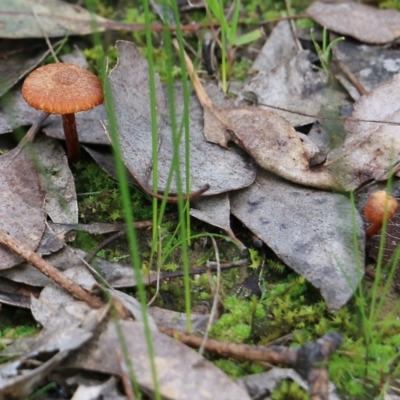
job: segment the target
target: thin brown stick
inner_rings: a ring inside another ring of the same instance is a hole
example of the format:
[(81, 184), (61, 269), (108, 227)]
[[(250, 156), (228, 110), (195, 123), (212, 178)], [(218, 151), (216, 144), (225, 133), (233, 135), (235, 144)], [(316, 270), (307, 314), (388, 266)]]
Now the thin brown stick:
[(340, 70), (350, 82), (358, 91), (361, 95), (366, 95), (368, 92), (357, 78), (347, 66), (341, 61), (336, 61), (335, 63)]
[[(297, 30), (293, 19), (288, 19), (294, 41), (298, 50), (298, 51), (302, 51), (303, 49), (301, 44), (298, 38)], [(291, 14), (291, 7), (290, 0), (285, 0), (285, 4), (288, 16), (292, 15)]]
[[(91, 252), (85, 257), (85, 261), (89, 263), (98, 252), (111, 243), (126, 234), (127, 230), (126, 226), (124, 225), (123, 229), (122, 229), (98, 244), (95, 249)], [(135, 229), (142, 229), (150, 227), (154, 224), (152, 220), (147, 220), (145, 221), (138, 221), (133, 224)], [(178, 213), (172, 213), (174, 214), (166, 215), (163, 219), (163, 221), (170, 221), (178, 218)]]
[(13, 238), (0, 229), (0, 243), (21, 257), (26, 261), (67, 291), (73, 296), (78, 299), (85, 302), (93, 308), (99, 308), (104, 305), (103, 301), (80, 286), (44, 260), (38, 255), (17, 240)]
[(126, 366), (125, 364), (120, 350), (116, 350), (116, 354), (121, 374), (121, 378), (123, 386), (127, 400), (136, 400), (136, 397), (133, 391), (132, 385), (127, 372), (126, 370)]
[[(273, 365), (280, 365), (294, 368), (303, 376), (307, 378), (309, 385), (310, 398), (313, 400), (325, 400), (329, 398), (329, 379), (327, 367), (327, 363), (330, 356), (334, 352), (340, 347), (342, 340), (341, 334), (334, 332), (330, 332), (318, 340), (314, 343), (307, 344), (297, 349), (281, 346), (272, 346), (268, 348), (261, 346), (252, 346), (244, 344), (227, 343), (209, 339), (205, 345), (205, 350), (214, 354), (226, 357), (231, 357), (245, 361), (260, 362), (266, 362)], [(193, 334), (189, 334), (163, 326), (158, 326), (159, 331), (180, 341), (192, 347), (199, 348), (202, 343), (202, 338)]]
[[(225, 357), (231, 357), (245, 361), (260, 362), (266, 362), (275, 365), (292, 365), (296, 358), (296, 349), (278, 346), (268, 348), (261, 346), (252, 346), (244, 344), (228, 343), (212, 339), (208, 339), (204, 347), (205, 351)], [(201, 346), (203, 339), (202, 337), (187, 333), (163, 326), (158, 326), (159, 331), (178, 340), (183, 343), (191, 347), (198, 348)]]
[(282, 17), (266, 20), (259, 23), (260, 26), (267, 25), (272, 23), (276, 23), (282, 21), (289, 20), (306, 19), (311, 18), (306, 14), (297, 14), (299, 15), (285, 16)]

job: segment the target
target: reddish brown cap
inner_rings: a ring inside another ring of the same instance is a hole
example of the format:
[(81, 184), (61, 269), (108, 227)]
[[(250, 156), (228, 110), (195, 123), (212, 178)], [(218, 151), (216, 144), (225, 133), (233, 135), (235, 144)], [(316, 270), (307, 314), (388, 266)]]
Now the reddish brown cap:
[(370, 195), (365, 206), (364, 210), (364, 214), (367, 219), (373, 223), (378, 224), (382, 224), (385, 210), (385, 207), (387, 207), (387, 218), (390, 219), (394, 216), (398, 207), (398, 204), (396, 199), (385, 191), (381, 190), (375, 192)]
[(22, 94), (26, 102), (34, 108), (53, 114), (70, 114), (90, 109), (102, 103), (103, 97), (101, 82), (95, 75), (84, 69), (73, 64), (63, 63), (56, 63), (43, 66), (32, 72), (25, 80), (22, 87)]

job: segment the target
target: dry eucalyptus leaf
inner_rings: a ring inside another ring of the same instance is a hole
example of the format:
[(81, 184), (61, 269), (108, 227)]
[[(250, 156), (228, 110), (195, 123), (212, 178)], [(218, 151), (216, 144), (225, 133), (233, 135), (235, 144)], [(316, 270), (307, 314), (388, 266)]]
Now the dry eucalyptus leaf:
[(213, 226), (223, 229), (239, 248), (242, 253), (247, 249), (245, 245), (237, 239), (230, 226), (230, 209), (229, 196), (226, 192), (219, 195), (199, 198), (193, 201), (192, 204), (193, 208), (190, 209), (190, 214), (194, 217)]
[[(176, 340), (156, 331), (151, 332), (160, 393), (162, 397), (173, 400), (187, 400), (195, 396), (196, 400), (205, 400), (214, 399), (217, 393), (219, 400), (250, 400), (246, 391), (233, 381), (223, 372), (196, 352)], [(115, 354), (109, 349), (119, 349), (121, 345), (114, 321), (109, 321), (97, 341), (92, 341), (73, 357), (69, 361), (65, 366), (71, 368), (81, 368), (102, 373), (120, 376), (120, 368)], [(126, 355), (132, 358), (132, 365), (137, 382), (141, 389), (148, 393), (154, 393), (154, 388), (149, 357), (143, 325), (137, 322), (122, 320), (119, 325), (125, 340), (128, 351)]]
[[(354, 111), (345, 124), (347, 135), (343, 146), (329, 154), (327, 161), (332, 169), (335, 170), (337, 179), (346, 190), (353, 190), (362, 184), (374, 179), (383, 180), (387, 178), (387, 172), (392, 164), (400, 160), (400, 107), (398, 101), (398, 94), (400, 90), (400, 75), (396, 75), (392, 80), (378, 86), (366, 95), (362, 96), (354, 105)], [(394, 167), (393, 172), (400, 171), (400, 164)]]
[[(116, 46), (119, 52), (119, 58), (116, 67), (111, 72), (109, 77), (114, 100), (114, 104), (123, 158), (125, 164), (133, 176), (144, 186), (151, 186), (152, 178), (152, 144), (149, 85), (148, 80), (148, 67), (147, 62), (141, 55), (133, 43), (118, 40)], [(189, 104), (190, 114), (190, 168), (191, 190), (195, 192), (209, 183), (210, 189), (204, 194), (212, 195), (247, 186), (253, 182), (255, 174), (255, 170), (251, 161), (246, 157), (232, 149), (228, 152), (206, 142), (203, 137), (202, 116), (202, 111), (196, 100), (192, 97)], [(173, 151), (168, 109), (159, 79), (156, 76), (156, 83), (158, 138), (159, 189), (164, 190), (171, 166)], [(181, 117), (183, 113), (183, 102), (180, 91), (176, 90), (175, 109), (176, 114), (177, 126), (180, 126)], [(185, 177), (185, 145), (183, 139), (179, 149), (180, 155), (180, 168), (182, 176)], [(174, 178), (171, 191), (176, 191), (176, 183)]]
[(103, 30), (102, 24), (108, 21), (108, 20), (94, 14), (81, 7), (58, 0), (43, 0), (33, 2), (29, 0), (2, 0), (0, 6), (0, 37), (14, 39), (28, 38), (57, 37), (63, 37), (69, 35), (84, 35)]
[(186, 64), (198, 98), (203, 107), (204, 113), (204, 136), (208, 142), (217, 144), (226, 149), (229, 142), (233, 142), (248, 153), (260, 167), (299, 184), (325, 189), (342, 189), (330, 172), (322, 166), (315, 168), (310, 168), (310, 163), (319, 152), (318, 148), (296, 132), (287, 120), (272, 111), (254, 107), (221, 108), (216, 106), (209, 97), (194, 70), (191, 60), (185, 54)]
[(330, 190), (335, 189), (340, 190), (341, 186), (330, 172), (322, 167), (310, 168), (310, 162), (319, 151), (316, 147), (306, 146), (304, 140), (285, 119), (275, 113), (264, 109), (252, 108), (219, 109), (212, 107), (205, 110), (205, 135), (208, 141), (220, 144), (223, 148), (227, 146), (228, 141), (233, 141), (251, 155), (257, 165), (290, 181), (307, 186)]
[[(31, 311), (35, 320), (43, 326), (46, 326), (49, 319), (53, 317), (62, 308), (69, 315), (78, 321), (83, 321), (91, 310), (90, 306), (84, 302), (76, 300), (67, 292), (59, 286), (54, 283), (50, 283), (42, 290), (38, 299), (31, 297)], [(65, 275), (84, 288), (90, 291), (96, 282), (92, 275), (88, 271), (81, 268), (71, 268), (64, 272)]]
[[(13, 150), (0, 157), (0, 228), (8, 234), (22, 243), (33, 251), (38, 247), (45, 229), (44, 192), (40, 189), (39, 178), (36, 169), (29, 156), (29, 147), (23, 148), (18, 147)], [(10, 251), (3, 246), (0, 246), (0, 270), (9, 268), (22, 262), (21, 258)]]
[[(280, 179), (272, 174), (260, 171), (257, 176), (256, 183), (250, 187), (230, 194), (231, 204), (231, 212), (270, 247), (283, 262), (320, 290), (330, 310), (337, 310), (347, 302), (357, 287), (363, 273), (358, 268), (363, 268), (364, 260), (365, 233), (361, 217), (356, 213), (355, 226), (352, 225), (352, 209), (349, 199), (342, 195), (301, 187)], [(357, 233), (359, 248), (353, 249), (353, 228)], [(361, 267), (357, 265), (357, 257), (355, 253), (359, 253)]]
[(262, 70), (243, 88), (242, 96), (255, 102), (262, 109), (268, 109), (283, 117), (294, 126), (298, 126), (313, 123), (326, 108), (338, 114), (341, 106), (349, 103), (346, 92), (332, 80), (329, 80), (327, 75), (323, 70), (317, 71), (309, 61), (309, 51), (302, 51), (281, 60), (273, 70)]
[(343, 35), (351, 36), (362, 42), (373, 44), (383, 44), (391, 42), (400, 36), (400, 13), (394, 9), (388, 10), (381, 9), (354, 2), (329, 3), (323, 2), (314, 2), (308, 7), (307, 12), (308, 16), (319, 24), (333, 31)]
[(36, 161), (40, 167), (39, 172), (41, 186), (45, 192), (46, 204), (46, 211), (52, 221), (56, 223), (73, 224), (78, 223), (78, 207), (74, 179), (71, 171), (69, 167), (65, 152), (57, 141), (45, 136), (36, 138), (32, 145), (32, 150), (36, 155)]
[(252, 70), (257, 71), (262, 71), (265, 73), (274, 69), (283, 59), (296, 57), (297, 49), (289, 21), (280, 21), (274, 28), (268, 38), (252, 65)]

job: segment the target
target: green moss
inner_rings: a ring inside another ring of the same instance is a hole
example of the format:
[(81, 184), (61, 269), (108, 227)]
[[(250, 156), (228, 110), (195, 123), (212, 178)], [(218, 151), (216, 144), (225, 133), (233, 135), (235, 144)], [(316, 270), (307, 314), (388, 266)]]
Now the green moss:
[[(78, 202), (80, 220), (85, 223), (92, 222), (123, 222), (124, 218), (119, 188), (118, 183), (101, 170), (95, 163), (88, 161), (83, 161), (76, 164), (74, 168), (74, 172)], [(131, 208), (135, 220), (146, 220), (152, 217), (151, 200), (149, 196), (145, 194), (137, 188), (131, 187)]]
[(33, 335), (39, 331), (38, 326), (32, 316), (30, 311), (25, 309), (12, 307), (6, 305), (2, 305), (0, 312), (0, 351), (2, 347), (1, 340), (3, 338), (16, 338)]
[(285, 380), (280, 383), (271, 396), (272, 400), (305, 400), (309, 399), (308, 393), (302, 388), (297, 384), (299, 383), (289, 380)]

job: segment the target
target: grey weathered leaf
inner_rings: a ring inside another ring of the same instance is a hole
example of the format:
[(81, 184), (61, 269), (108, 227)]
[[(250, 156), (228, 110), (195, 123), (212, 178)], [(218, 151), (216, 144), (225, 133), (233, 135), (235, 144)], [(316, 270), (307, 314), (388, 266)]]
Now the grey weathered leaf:
[[(40, 188), (38, 175), (36, 169), (29, 156), (29, 149), (17, 147), (13, 150), (0, 157), (0, 228), (14, 238), (18, 240), (33, 251), (38, 247), (45, 228), (44, 192)], [(21, 258), (5, 248), (4, 246), (0, 246), (0, 270), (11, 267), (22, 262)]]
[(242, 92), (244, 97), (256, 102), (261, 109), (268, 109), (280, 115), (290, 122), (292, 126), (299, 126), (315, 122), (321, 112), (325, 109), (337, 110), (336, 115), (341, 106), (349, 103), (345, 91), (339, 86), (332, 83), (325, 72), (315, 70), (308, 58), (310, 52), (302, 51), (293, 56), (282, 59), (272, 71), (268, 69), (260, 71), (244, 88)]
[[(352, 209), (349, 199), (344, 196), (303, 187), (282, 180), (271, 174), (259, 171), (255, 184), (230, 195), (232, 213), (271, 248), (283, 262), (305, 278), (320, 290), (330, 310), (337, 310), (349, 300), (363, 274), (360, 270), (364, 265), (365, 236), (362, 219), (357, 212), (353, 227), (352, 216)], [(359, 247), (355, 249), (353, 245), (353, 229), (357, 232)], [(357, 265), (357, 257), (360, 257), (360, 266)]]
[[(0, 366), (0, 399), (27, 399), (39, 385), (41, 385), (50, 372), (54, 370), (68, 355), (71, 351), (79, 348), (92, 337), (92, 332), (105, 315), (104, 310), (91, 310), (84, 321), (77, 321), (72, 319), (65, 313), (63, 309), (60, 309), (49, 318), (49, 322), (43, 331), (32, 340), (27, 341), (23, 339), (22, 343), (23, 355), (17, 360), (5, 363)], [(0, 352), (0, 356), (13, 355), (22, 349), (19, 346), (19, 341)]]
[(230, 226), (230, 210), (229, 195), (226, 193), (218, 195), (199, 198), (192, 202), (192, 207), (190, 210), (190, 214), (194, 217), (209, 224), (223, 229), (236, 244), (241, 251), (242, 252), (246, 250), (246, 246), (237, 239)]
[(33, 2), (29, 0), (2, 0), (0, 7), (0, 37), (14, 39), (26, 38), (61, 37), (68, 35), (84, 35), (105, 29), (100, 25), (108, 20), (89, 12), (81, 7), (58, 0), (42, 0)]
[(400, 36), (400, 13), (393, 9), (388, 10), (380, 9), (359, 3), (353, 2), (327, 3), (318, 1), (311, 4), (307, 10), (309, 17), (328, 29), (343, 35), (351, 36), (362, 42), (373, 44), (383, 44), (391, 42)]
[[(136, 179), (144, 186), (150, 186), (152, 181), (152, 144), (151, 133), (150, 100), (147, 62), (140, 54), (133, 43), (118, 41), (116, 45), (119, 51), (119, 59), (116, 67), (110, 74), (110, 83), (113, 94), (115, 111), (116, 115), (124, 163)], [(206, 195), (217, 194), (249, 185), (253, 182), (255, 171), (253, 164), (247, 157), (233, 150), (226, 151), (206, 142), (203, 137), (202, 110), (193, 96), (190, 101), (190, 170), (191, 186), (193, 191), (200, 189), (206, 184), (211, 185)], [(158, 137), (159, 189), (164, 191), (170, 169), (173, 152), (171, 132), (168, 113), (168, 109), (159, 79), (156, 79)], [(183, 102), (180, 92), (176, 90), (175, 111), (179, 127), (183, 110)], [(185, 176), (185, 147), (183, 142), (180, 147), (180, 167), (182, 176)], [(176, 191), (176, 183), (173, 183), (171, 191)]]
[[(154, 353), (154, 360), (156, 367), (160, 393), (163, 398), (178, 400), (186, 400), (194, 397), (198, 400), (213, 399), (218, 392), (218, 400), (246, 400), (250, 399), (246, 391), (216, 367), (193, 350), (173, 339), (156, 331), (151, 331)], [(106, 327), (96, 342), (92, 342), (74, 357), (70, 359), (66, 367), (79, 368), (120, 376), (120, 368), (115, 354), (109, 350), (120, 348), (120, 341), (114, 321), (109, 321)], [(150, 362), (143, 325), (134, 321), (120, 321), (119, 326), (124, 337), (128, 351), (126, 355), (141, 362), (131, 362), (138, 385), (148, 393), (154, 393), (154, 387)]]
[(46, 211), (53, 222), (58, 223), (73, 224), (78, 222), (78, 207), (74, 179), (71, 171), (64, 151), (61, 146), (56, 140), (43, 136), (36, 139), (32, 144), (32, 150), (36, 155), (36, 161), (39, 167), (39, 172), (41, 187), (45, 191), (46, 201)]

